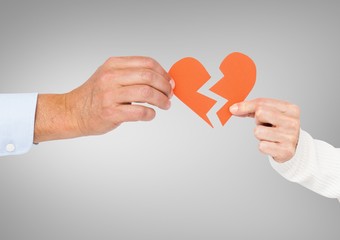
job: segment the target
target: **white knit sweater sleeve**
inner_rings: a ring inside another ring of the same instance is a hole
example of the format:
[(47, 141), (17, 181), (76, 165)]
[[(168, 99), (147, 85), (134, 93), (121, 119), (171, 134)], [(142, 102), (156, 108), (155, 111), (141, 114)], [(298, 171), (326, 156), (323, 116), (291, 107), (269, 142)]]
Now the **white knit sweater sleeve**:
[(270, 162), (273, 168), (286, 179), (290, 181), (295, 182), (317, 193), (329, 198), (336, 198), (340, 200), (340, 149), (336, 148), (325, 142), (313, 139), (307, 132), (300, 130), (300, 136), (295, 156), (290, 160), (284, 163), (276, 163), (270, 156)]

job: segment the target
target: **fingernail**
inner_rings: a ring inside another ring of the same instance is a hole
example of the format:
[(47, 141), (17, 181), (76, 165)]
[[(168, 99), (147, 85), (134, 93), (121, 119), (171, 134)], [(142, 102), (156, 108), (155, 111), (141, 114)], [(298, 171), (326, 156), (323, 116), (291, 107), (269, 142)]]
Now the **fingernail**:
[(172, 78), (170, 81), (170, 84), (173, 90), (175, 87), (175, 82)]
[(235, 105), (232, 105), (229, 109), (231, 113), (234, 113), (238, 111), (238, 109), (239, 109), (237, 104), (233, 104)]

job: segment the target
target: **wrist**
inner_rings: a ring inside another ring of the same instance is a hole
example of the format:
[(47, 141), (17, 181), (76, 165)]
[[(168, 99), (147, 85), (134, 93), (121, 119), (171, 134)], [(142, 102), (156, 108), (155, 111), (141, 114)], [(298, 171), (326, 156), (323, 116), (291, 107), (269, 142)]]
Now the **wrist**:
[(77, 137), (81, 136), (81, 134), (74, 119), (72, 112), (71, 104), (69, 101), (69, 94), (39, 94), (38, 97), (36, 115), (35, 120), (34, 139), (34, 143), (37, 143), (46, 141), (64, 139)]

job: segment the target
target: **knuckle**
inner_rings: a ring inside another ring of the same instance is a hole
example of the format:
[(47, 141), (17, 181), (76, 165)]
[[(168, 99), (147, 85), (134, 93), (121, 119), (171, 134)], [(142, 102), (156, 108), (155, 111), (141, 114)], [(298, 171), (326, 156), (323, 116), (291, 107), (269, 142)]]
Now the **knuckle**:
[(146, 109), (144, 108), (137, 108), (133, 111), (135, 111), (134, 113), (136, 117), (136, 119), (141, 120), (145, 118), (146, 118), (147, 114), (148, 114)]
[(153, 97), (153, 89), (151, 87), (147, 86), (141, 86), (140, 89), (140, 93), (142, 97), (148, 99), (152, 97)]
[(141, 108), (136, 108), (134, 111), (134, 113), (136, 120), (151, 120), (153, 119), (155, 115), (154, 111), (153, 111), (150, 109), (143, 107), (139, 107)]
[(149, 57), (143, 57), (142, 59), (142, 63), (145, 68), (147, 68), (152, 69), (156, 67), (157, 63), (155, 60)]
[(116, 71), (111, 71), (107, 70), (102, 73), (103, 74), (101, 78), (100, 77), (100, 81), (102, 84), (110, 82), (116, 79), (117, 79), (118, 75), (118, 72)]
[(108, 61), (110, 60), (107, 60), (104, 65), (100, 66), (97, 70), (94, 75), (96, 79), (105, 81), (114, 79), (115, 78), (120, 74), (120, 71), (116, 69), (112, 68), (112, 64), (108, 64)]
[(107, 87), (111, 88), (112, 86), (111, 84), (116, 82), (119, 80), (121, 73), (120, 71), (112, 71), (111, 69), (107, 69), (102, 71), (100, 76), (96, 80), (98, 84), (98, 86), (104, 88), (104, 89)]
[(297, 117), (300, 117), (301, 112), (300, 107), (296, 105), (292, 105), (292, 109), (294, 113)]
[(289, 134), (288, 137), (289, 143), (292, 144), (295, 142), (296, 136), (293, 134)]
[(298, 121), (292, 121), (289, 123), (289, 127), (293, 130), (298, 130), (300, 127), (300, 122)]
[(154, 80), (154, 76), (153, 72), (152, 72), (149, 70), (143, 70), (141, 73), (141, 77), (142, 81), (147, 82), (145, 83), (150, 83)]
[(297, 121), (293, 121), (292, 124), (292, 128), (295, 130), (300, 128), (300, 123), (297, 119)]
[(287, 142), (287, 144), (290, 144), (288, 145), (292, 144), (293, 145), (295, 141), (296, 137), (292, 135), (288, 135), (286, 136)]
[(255, 118), (262, 118), (265, 114), (266, 112), (263, 106), (259, 106), (256, 111), (255, 114)]

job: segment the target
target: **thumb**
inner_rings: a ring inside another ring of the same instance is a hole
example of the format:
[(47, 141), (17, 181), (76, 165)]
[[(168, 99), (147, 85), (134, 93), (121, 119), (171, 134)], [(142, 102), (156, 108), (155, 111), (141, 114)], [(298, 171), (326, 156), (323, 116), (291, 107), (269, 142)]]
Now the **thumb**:
[(253, 104), (250, 103), (252, 102), (242, 102), (234, 104), (229, 108), (229, 109), (232, 114), (236, 116), (243, 117), (252, 117), (254, 114), (255, 110)]

